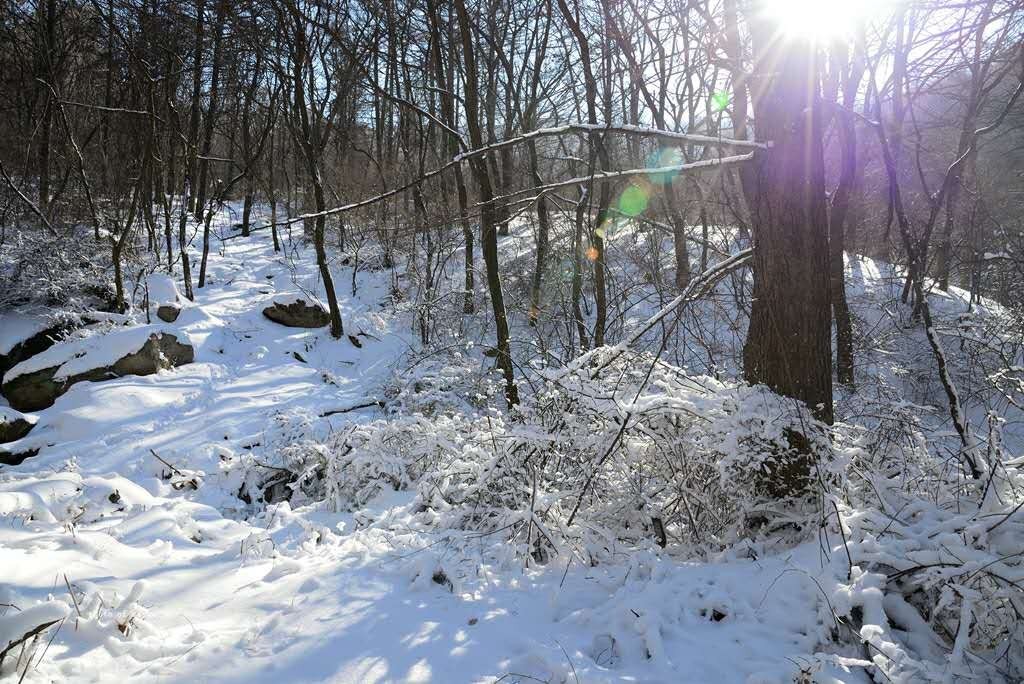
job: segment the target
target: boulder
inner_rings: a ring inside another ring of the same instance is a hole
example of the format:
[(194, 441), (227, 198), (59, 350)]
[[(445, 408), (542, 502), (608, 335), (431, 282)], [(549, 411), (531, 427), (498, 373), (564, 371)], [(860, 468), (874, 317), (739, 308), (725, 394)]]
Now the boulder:
[(24, 415), (17, 411), (4, 407), (0, 407), (0, 443), (6, 443), (15, 441), (27, 435), (35, 425), (35, 419)]
[(289, 303), (275, 302), (263, 310), (263, 315), (272, 321), (289, 327), (310, 328), (324, 327), (330, 323), (330, 316), (323, 308), (316, 304), (308, 304), (300, 298)]
[(162, 321), (170, 323), (176, 321), (181, 311), (180, 307), (176, 305), (166, 304), (158, 306), (156, 313), (157, 317)]
[[(164, 369), (190, 363), (194, 360), (194, 350), (190, 345), (179, 341), (176, 335), (153, 329), (152, 325), (108, 335), (98, 336), (66, 345), (67, 349), (59, 349), (40, 360), (34, 359), (13, 369), (0, 389), (13, 408), (24, 411), (40, 410), (50, 406), (75, 383), (86, 381), (98, 381), (130, 375), (149, 375)], [(39, 367), (50, 360), (57, 360), (56, 364)], [(93, 346), (83, 348), (83, 342), (91, 342)], [(139, 333), (144, 335), (140, 344)]]

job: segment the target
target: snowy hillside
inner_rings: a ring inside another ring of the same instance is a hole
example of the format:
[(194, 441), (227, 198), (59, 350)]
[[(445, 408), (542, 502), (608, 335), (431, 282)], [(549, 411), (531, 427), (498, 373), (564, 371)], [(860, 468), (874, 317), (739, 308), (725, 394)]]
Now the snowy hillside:
[[(543, 570), (525, 572), (513, 556), (498, 566), (473, 557), (472, 550), (447, 548), (456, 540), (443, 531), (419, 530), (410, 521), (411, 496), (400, 492), (378, 496), (356, 513), (335, 513), (315, 504), (294, 511), (287, 502), (269, 506), (254, 518), (246, 518), (235, 463), (271, 432), (274, 415), (299, 411), (315, 415), (363, 403), (380, 392), (408, 344), (377, 307), (385, 285), (367, 277), (356, 300), (345, 303), (349, 326), (374, 335), (362, 349), (336, 343), (323, 331), (299, 332), (268, 322), (259, 311), (279, 294), (316, 289), (312, 273), (291, 275), (265, 239), (234, 243), (214, 262), (212, 283), (172, 326), (196, 345), (196, 363), (155, 375), (76, 385), (41, 417), (22, 447), (40, 448), (40, 454), (0, 473), (0, 566), (5, 567), (2, 603), (10, 617), (41, 602), (64, 624), (31, 672), (30, 681), (107, 681), (116, 673), (133, 681), (447, 681), (530, 680), (631, 681), (776, 681), (807, 664), (824, 633), (807, 570), (818, 571), (818, 555), (810, 548), (763, 561), (692, 567), (645, 552), (618, 566), (591, 568), (559, 562)], [(328, 429), (341, 430), (355, 415), (335, 414)], [(19, 626), (4, 624), (4, 636), (14, 637)]]
[[(224, 254), (212, 256), (210, 281), (172, 322), (125, 329), (100, 321), (8, 372), (4, 382), (50, 365), (88, 365), (88, 354), (106, 354), (103, 363), (139, 347), (154, 328), (192, 344), (195, 362), (147, 375), (73, 384), (51, 407), (38, 411), (31, 433), (3, 449), (37, 454), (0, 469), (0, 644), (17, 643), (2, 665), (5, 680), (46, 681), (386, 682), (868, 682), (872, 664), (902, 682), (960, 667), (920, 640), (938, 639), (927, 625), (900, 625), (915, 637), (893, 637), (883, 611), (879, 577), (850, 558), (882, 560), (888, 568), (904, 568), (890, 553), (922, 547), (934, 527), (880, 520), (899, 541), (875, 542), (879, 513), (843, 507), (844, 532), (827, 520), (818, 538), (794, 545), (771, 535), (689, 555), (672, 543), (664, 550), (640, 527), (631, 542), (606, 528), (629, 515), (612, 502), (592, 513), (581, 532), (557, 531), (556, 501), (577, 495), (574, 489), (532, 497), (529, 534), (550, 536), (545, 558), (521, 542), (507, 543), (507, 528), (528, 520), (488, 496), (473, 498), (501, 466), (488, 441), (515, 439), (517, 429), (483, 409), (476, 420), (445, 412), (439, 405), (483, 406), (468, 393), (461, 368), (413, 364), (409, 311), (389, 304), (389, 272), (360, 271), (356, 297), (342, 297), (347, 329), (363, 346), (330, 339), (326, 329), (285, 328), (260, 313), (271, 303), (316, 298), (318, 277), (308, 253), (275, 254), (267, 234), (225, 243)], [(702, 390), (689, 386), (631, 404), (655, 409), (669, 395), (716, 416), (721, 399), (763, 402), (704, 377)], [(920, 508), (919, 520), (940, 520), (953, 540), (978, 520)], [(857, 262), (866, 272), (858, 298), (887, 289), (871, 262)], [(438, 477), (413, 463), (440, 453), (459, 454)], [(491, 524), (462, 524), (480, 505), (495, 506)], [(1001, 566), (1002, 546), (977, 555), (975, 563)], [(463, 484), (456, 507), (450, 493), (465, 469), (483, 468)], [(157, 279), (150, 301), (181, 299)], [(736, 421), (727, 435), (740, 455), (745, 426)], [(295, 475), (295, 463), (313, 459), (323, 471)], [(847, 629), (860, 630), (866, 647), (850, 647)], [(471, 448), (481, 450), (479, 464), (460, 463)], [(856, 606), (863, 629), (842, 621)], [(658, 307), (648, 304), (635, 315), (640, 321)], [(891, 593), (884, 610), (901, 614)], [(43, 638), (23, 638), (41, 624)], [(846, 458), (864, 445), (846, 444)]]

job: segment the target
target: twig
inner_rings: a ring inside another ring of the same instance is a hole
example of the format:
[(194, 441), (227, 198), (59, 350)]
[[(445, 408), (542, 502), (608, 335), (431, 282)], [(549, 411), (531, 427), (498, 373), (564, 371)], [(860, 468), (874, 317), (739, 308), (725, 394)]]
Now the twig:
[[(74, 594), (67, 576), (64, 572), (63, 577), (70, 596), (72, 599), (77, 615), (80, 620), (81, 616), (80, 608), (78, 604), (77, 599)], [(76, 631), (77, 629), (77, 620), (76, 622)]]
[(170, 463), (161, 457), (151, 448), (150, 451), (153, 456), (158, 460), (169, 468), (170, 468), (173, 473), (178, 475), (181, 477), (187, 477), (182, 472)]
[(33, 628), (20, 637), (12, 641), (2, 650), (0, 650), (0, 664), (4, 659), (11, 650), (29, 639), (38, 635), (51, 626), (61, 621), (60, 619), (45, 622)]

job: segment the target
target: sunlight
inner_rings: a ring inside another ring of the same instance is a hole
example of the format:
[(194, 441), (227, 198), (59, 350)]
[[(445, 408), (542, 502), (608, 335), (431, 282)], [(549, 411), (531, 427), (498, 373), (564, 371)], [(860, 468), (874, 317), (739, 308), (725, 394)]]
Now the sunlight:
[(783, 32), (791, 36), (815, 40), (826, 40), (849, 34), (858, 24), (878, 15), (895, 0), (765, 0), (766, 11), (781, 25)]

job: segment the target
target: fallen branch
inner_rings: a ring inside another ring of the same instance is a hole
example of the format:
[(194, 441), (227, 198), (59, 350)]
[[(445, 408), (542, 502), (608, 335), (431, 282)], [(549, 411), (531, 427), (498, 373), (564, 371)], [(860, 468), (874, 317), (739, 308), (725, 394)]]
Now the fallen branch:
[(648, 176), (657, 175), (668, 176), (687, 171), (693, 171), (746, 162), (753, 159), (754, 152), (746, 154), (714, 158), (670, 166), (638, 168), (618, 171), (611, 170), (599, 171), (589, 175), (572, 178), (540, 186), (525, 188), (509, 194), (493, 198), (491, 202), (495, 203), (533, 192), (545, 194), (560, 188), (586, 184), (593, 182), (609, 181), (640, 176)]
[(182, 477), (185, 477), (184, 473), (183, 473), (173, 465), (161, 457), (151, 448), (150, 451), (153, 456), (159, 461), (169, 468), (173, 473), (178, 475)]
[(339, 414), (348, 413), (372, 407), (385, 408), (386, 402), (379, 400), (372, 400), (365, 403), (343, 408), (329, 410), (320, 414), (320, 417), (326, 417)]

